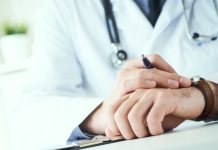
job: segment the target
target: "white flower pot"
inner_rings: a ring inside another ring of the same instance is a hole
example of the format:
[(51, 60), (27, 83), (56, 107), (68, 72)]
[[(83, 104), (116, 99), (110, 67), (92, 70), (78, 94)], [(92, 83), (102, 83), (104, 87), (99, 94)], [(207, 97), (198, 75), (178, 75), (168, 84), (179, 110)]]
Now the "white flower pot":
[(2, 53), (4, 61), (4, 62), (9, 63), (15, 63), (21, 61), (25, 59), (27, 59), (30, 54), (30, 42), (29, 37), (25, 34), (16, 34), (14, 35), (3, 36), (0, 41)]

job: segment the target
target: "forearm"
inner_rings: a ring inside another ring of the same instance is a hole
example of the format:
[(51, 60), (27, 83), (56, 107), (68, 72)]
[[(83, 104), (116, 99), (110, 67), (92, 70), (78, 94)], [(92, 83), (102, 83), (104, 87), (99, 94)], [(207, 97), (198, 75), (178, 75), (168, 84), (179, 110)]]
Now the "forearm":
[(105, 127), (107, 116), (105, 112), (104, 114), (103, 102), (94, 110), (93, 111), (80, 125), (80, 130), (81, 128), (82, 132), (88, 133), (93, 135), (97, 135), (104, 134)]

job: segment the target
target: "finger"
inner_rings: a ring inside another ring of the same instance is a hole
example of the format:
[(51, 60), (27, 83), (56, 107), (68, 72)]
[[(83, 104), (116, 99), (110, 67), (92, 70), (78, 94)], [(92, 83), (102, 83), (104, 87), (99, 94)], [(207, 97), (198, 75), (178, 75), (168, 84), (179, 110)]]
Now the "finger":
[(170, 65), (158, 54), (150, 54), (152, 55), (148, 55), (147, 57), (155, 68), (168, 72), (172, 73), (176, 73), (176, 72), (171, 65)]
[(135, 135), (129, 123), (128, 116), (128, 114), (131, 109), (142, 95), (144, 90), (138, 90), (132, 94), (129, 98), (129, 99), (123, 102), (117, 110), (115, 114), (115, 118), (114, 116), (117, 125), (122, 135), (125, 139), (131, 139), (135, 137)]
[(114, 118), (114, 114), (120, 105), (129, 98), (130, 94), (127, 94), (123, 96), (118, 100), (114, 103), (113, 104), (111, 107), (112, 107), (112, 112), (108, 112), (113, 115), (109, 118), (109, 123), (108, 127), (113, 135), (121, 135), (121, 134), (118, 127), (117, 126)]
[[(147, 56), (146, 56), (150, 61), (155, 68), (162, 70), (167, 72), (176, 73), (176, 72), (171, 65), (170, 65), (158, 54), (152, 54)], [(144, 66), (143, 62), (141, 58), (137, 58), (139, 59), (135, 59), (127, 61), (124, 65), (123, 68), (130, 68), (128, 69), (135, 68), (144, 68)]]
[[(164, 71), (169, 73), (173, 73), (176, 74), (176, 72), (173, 68), (173, 67), (168, 64), (160, 55), (156, 54), (152, 54), (147, 56), (148, 58), (156, 69)], [(136, 68), (140, 69), (144, 68), (144, 66), (143, 62), (141, 58), (136, 59), (130, 60), (123, 66), (123, 68), (128, 69), (136, 69)], [(177, 81), (180, 83), (181, 87), (189, 87), (191, 84), (191, 80), (184, 77), (182, 78), (181, 78)]]
[(145, 94), (132, 108), (129, 114), (129, 121), (132, 129), (137, 137), (141, 138), (144, 137), (149, 136), (149, 131), (147, 127), (146, 119), (146, 115), (152, 105), (152, 101), (150, 101), (149, 94)]
[(123, 66), (124, 69), (133, 69), (140, 68), (144, 68), (144, 64), (143, 63), (142, 58), (137, 58), (139, 59), (133, 59), (126, 62)]
[[(118, 126), (117, 126), (115, 121), (114, 118), (115, 117), (111, 117), (114, 119), (111, 120), (107, 129), (108, 129), (107, 132), (109, 129), (110, 132), (108, 137), (112, 138), (116, 136), (120, 136), (121, 134), (121, 132), (119, 130)], [(106, 131), (105, 134), (107, 135)]]
[(191, 80), (187, 78), (186, 78), (174, 73), (171, 73), (156, 69), (148, 70), (149, 69), (144, 69), (140, 71), (139, 70), (139, 74), (141, 72), (142, 75), (139, 76), (145, 76), (143, 77), (147, 80), (152, 80), (156, 82), (157, 84), (157, 86), (167, 88), (178, 88), (179, 86), (182, 87), (187, 87), (191, 86)]
[(137, 77), (133, 75), (131, 75), (133, 76), (128, 78), (130, 79), (126, 79), (123, 84), (123, 90), (124, 88), (123, 92), (126, 93), (132, 92), (138, 89), (148, 89), (155, 88), (156, 86), (156, 82), (151, 80), (147, 80), (147, 79), (141, 77)]
[[(169, 73), (177, 74), (176, 72), (171, 65), (168, 64), (160, 55), (156, 54), (152, 54), (147, 56), (150, 61), (155, 68)], [(191, 85), (191, 80), (185, 77), (182, 77), (178, 80), (177, 80), (179, 83), (181, 87), (190, 87)], [(173, 85), (173, 82), (172, 83)]]
[(105, 134), (109, 139), (113, 141), (116, 140), (122, 139), (124, 138), (120, 135), (114, 135), (109, 128), (106, 128), (105, 130)]
[(162, 102), (158, 101), (157, 103), (156, 101), (148, 114), (147, 118), (147, 122), (149, 130), (149, 132), (153, 135), (158, 135), (163, 133), (164, 131), (162, 125), (163, 120), (166, 114), (166, 109), (167, 109), (165, 104)]
[(109, 128), (106, 128), (105, 131), (105, 135), (109, 138), (111, 139), (119, 135), (114, 134)]
[(135, 134), (134, 134), (133, 130), (132, 130), (128, 120), (128, 113), (131, 108), (136, 102), (136, 100), (131, 100), (133, 101), (127, 100), (129, 101), (125, 101), (119, 108), (116, 112), (114, 117), (115, 119), (116, 124), (119, 129), (120, 132), (122, 136), (126, 139), (131, 139), (135, 138)]
[[(134, 91), (138, 89), (148, 89), (157, 87), (168, 88), (179, 88), (179, 86), (182, 87), (188, 87), (191, 85), (191, 81), (190, 79), (186, 79), (176, 74), (170, 73), (156, 69), (149, 70), (145, 69), (140, 69), (132, 71), (125, 79), (124, 79), (122, 84), (123, 92), (124, 94), (130, 92)], [(183, 81), (181, 84), (181, 79), (183, 79)]]

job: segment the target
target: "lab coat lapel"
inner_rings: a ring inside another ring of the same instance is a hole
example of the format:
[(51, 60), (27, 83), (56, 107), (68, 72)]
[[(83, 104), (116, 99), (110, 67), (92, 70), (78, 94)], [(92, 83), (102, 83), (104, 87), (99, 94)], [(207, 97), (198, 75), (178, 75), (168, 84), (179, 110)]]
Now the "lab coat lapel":
[(150, 35), (151, 35), (153, 31), (153, 27), (138, 7), (136, 3), (132, 0), (113, 0), (113, 9), (116, 19), (119, 32), (120, 33), (122, 46), (126, 45), (125, 49), (126, 49), (130, 57), (128, 58), (132, 58), (139, 57), (142, 53), (143, 52), (144, 54), (144, 45), (148, 45), (150, 42)]
[[(158, 19), (153, 32), (152, 37), (152, 41), (156, 39), (164, 30), (165, 29), (177, 18), (182, 15), (183, 15), (183, 9), (182, 0), (167, 0)], [(193, 1), (191, 0), (187, 1), (186, 2), (186, 9), (187, 9), (191, 6)]]
[[(147, 54), (151, 53), (152, 47), (155, 42), (158, 38), (161, 33), (178, 17), (182, 15), (183, 15), (183, 10), (182, 1), (180, 0), (167, 0), (160, 15), (154, 28), (141, 11), (138, 7), (133, 0), (111, 0), (113, 7), (114, 15), (115, 15), (118, 28), (119, 32), (123, 33), (125, 37), (121, 37), (121, 41), (123, 38), (127, 38), (131, 36), (131, 40), (127, 40), (125, 41), (129, 47), (128, 48), (130, 49), (139, 50), (141, 51), (135, 52), (135, 56), (139, 55), (142, 53)], [(189, 0), (191, 1), (186, 1), (186, 9), (190, 7), (193, 0)], [(135, 39), (139, 40), (142, 39), (140, 42), (134, 41)], [(137, 35), (137, 38), (136, 38), (132, 36)], [(133, 45), (134, 42), (138, 44)], [(136, 31), (140, 30), (140, 32)]]
[[(113, 10), (116, 17), (116, 19), (118, 26), (121, 30), (130, 29), (127, 27), (131, 26), (135, 26), (136, 27), (138, 26), (142, 26), (146, 28), (148, 31), (153, 30), (153, 28), (149, 21), (146, 19), (144, 15), (140, 10), (133, 0), (111, 0), (113, 5)], [(135, 25), (136, 24), (138, 25), (136, 26)]]

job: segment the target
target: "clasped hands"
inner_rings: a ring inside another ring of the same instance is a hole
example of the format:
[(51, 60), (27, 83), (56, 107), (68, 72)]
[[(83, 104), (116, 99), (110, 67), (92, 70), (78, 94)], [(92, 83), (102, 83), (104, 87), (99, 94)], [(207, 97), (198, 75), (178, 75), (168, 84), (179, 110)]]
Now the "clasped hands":
[(191, 86), (191, 80), (177, 74), (175, 70), (160, 56), (156, 54), (151, 54), (148, 58), (155, 67), (155, 69), (145, 69), (141, 59), (132, 60), (128, 61), (118, 73), (114, 87), (111, 96), (106, 100), (87, 117), (80, 126), (83, 131), (93, 134), (104, 134), (110, 138), (121, 136), (126, 139), (142, 138), (151, 135), (158, 135), (173, 129), (187, 119), (193, 119), (197, 117), (202, 113), (205, 104), (203, 95), (200, 90)]

